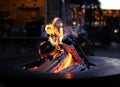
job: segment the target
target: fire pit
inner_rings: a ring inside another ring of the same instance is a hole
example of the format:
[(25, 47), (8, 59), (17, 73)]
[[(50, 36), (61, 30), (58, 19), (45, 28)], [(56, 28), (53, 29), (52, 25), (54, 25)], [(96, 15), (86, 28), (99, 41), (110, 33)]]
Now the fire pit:
[[(16, 75), (18, 76), (12, 75), (13, 76), (19, 78), (37, 79), (46, 79), (82, 79), (81, 84), (82, 84), (83, 79), (87, 79), (90, 81), (88, 82), (93, 82), (93, 83), (97, 81), (98, 82), (103, 81), (103, 79), (101, 81), (100, 78), (103, 78), (108, 80), (112, 78), (113, 80), (119, 77), (120, 69), (119, 70), (120, 64), (119, 59), (113, 58), (103, 57), (91, 56), (87, 56), (83, 50), (78, 40), (77, 33), (74, 32), (70, 30), (70, 27), (65, 27), (59, 18), (55, 18), (52, 23), (49, 24), (45, 26), (42, 26), (41, 31), (41, 38), (38, 50), (40, 57), (35, 60), (31, 61), (33, 60), (23, 59), (25, 60), (19, 60), (19, 65), (18, 62), (15, 66), (17, 65), (17, 67), (15, 70), (17, 69), (19, 74)], [(85, 83), (84, 86), (86, 83), (85, 81)]]
[[(58, 19), (60, 18), (55, 18), (55, 19), (52, 23), (47, 25), (48, 26), (42, 26), (42, 34), (38, 51), (40, 58), (35, 59), (27, 58), (20, 58), (12, 60), (2, 61), (0, 64), (0, 71), (1, 69), (0, 76), (6, 79), (3, 81), (9, 80), (9, 78), (14, 78), (19, 84), (21, 86), (18, 80), (15, 79), (21, 79), (23, 83), (26, 83), (26, 81), (23, 81), (23, 79), (33, 79), (31, 80), (38, 79), (51, 79), (49, 80), (54, 79), (85, 79), (87, 78), (91, 83), (92, 80), (93, 84), (96, 80), (97, 81), (99, 82), (98, 78), (113, 79), (113, 80), (120, 77), (120, 59), (104, 57), (90, 56), (86, 56), (80, 44), (78, 43), (77, 34), (73, 32), (66, 28), (64, 28), (62, 22)], [(66, 29), (67, 34), (66, 32), (64, 35), (63, 30), (64, 29)], [(96, 78), (94, 79), (88, 79), (89, 78)], [(83, 80), (81, 81), (81, 85)], [(85, 82), (84, 86), (86, 84)], [(47, 33), (44, 32), (46, 31)]]
[[(119, 77), (120, 75), (120, 68), (119, 70), (120, 64), (120, 59), (114, 58), (105, 57), (93, 56), (89, 56), (89, 61), (95, 64), (96, 66), (91, 67), (90, 69), (85, 69), (84, 71), (84, 66), (82, 72), (81, 69), (77, 68), (75, 69), (79, 69), (74, 71), (75, 72), (64, 72), (54, 73), (46, 72), (42, 72), (38, 70), (39, 71), (32, 70), (34, 71), (30, 70), (29, 71), (30, 67), (39, 66), (40, 62), (39, 60), (35, 61), (35, 60), (30, 62), (30, 60), (28, 64), (27, 65), (24, 61), (24, 64), (22, 63), (25, 67), (26, 66), (27, 69), (25, 70), (21, 69), (21, 70), (25, 72), (28, 71), (30, 73), (36, 74), (37, 78), (41, 78), (52, 79), (73, 79), (78, 78), (76, 79), (85, 78), (97, 78), (101, 77), (106, 78), (104, 77), (108, 78)], [(76, 66), (78, 65), (76, 64), (75, 64)], [(41, 62), (43, 62), (42, 60)], [(20, 68), (20, 64), (19, 67)]]
[[(81, 71), (71, 72), (55, 73), (45, 72), (37, 71), (33, 70), (35, 71), (28, 70), (31, 68), (29, 67), (39, 66), (40, 62), (41, 61), (31, 58), (25, 58), (27, 59), (23, 58), (19, 59), (18, 58), (13, 60), (12, 58), (12, 60), (10, 59), (6, 61), (5, 59), (5, 61), (1, 61), (0, 66), (0, 71), (1, 69), (0, 75), (1, 79), (0, 77), (1, 81), (3, 76), (3, 79), (5, 79), (9, 81), (11, 79), (17, 78), (18, 80), (20, 79), (24, 80), (25, 79), (91, 79), (89, 78), (94, 79), (92, 78), (100, 79), (100, 77), (103, 78), (112, 79), (116, 79), (120, 77), (120, 68), (119, 70), (120, 64), (120, 59), (114, 58), (105, 57), (93, 56), (89, 56), (89, 61), (95, 64), (97, 66), (92, 67), (89, 69)], [(21, 69), (24, 68), (20, 66), (25, 66), (28, 68), (26, 69)]]
[[(54, 73), (47, 72), (36, 71), (34, 71), (29, 70), (31, 66), (38, 65), (40, 64), (40, 61), (32, 58), (22, 58), (11, 60), (12, 59), (5, 61), (1, 61), (0, 66), (0, 71), (1, 69), (0, 76), (0, 81), (9, 86), (16, 87), (20, 87), (24, 85), (26, 86), (30, 85), (34, 85), (35, 86), (43, 84), (46, 85), (45, 82), (50, 82), (49, 84), (55, 85), (54, 84), (56, 83), (62, 86), (63, 85), (62, 83), (68, 84), (72, 84), (81, 85), (87, 86), (89, 82), (89, 86), (102, 86), (106, 84), (110, 86), (109, 87), (112, 85), (118, 85), (120, 76), (120, 68), (119, 70), (120, 64), (120, 59), (105, 57), (93, 56), (89, 56), (89, 61), (93, 63), (95, 63), (96, 66), (86, 70), (73, 72)], [(22, 69), (21, 66), (28, 66), (29, 69)], [(107, 82), (111, 81), (110, 82), (110, 83)]]

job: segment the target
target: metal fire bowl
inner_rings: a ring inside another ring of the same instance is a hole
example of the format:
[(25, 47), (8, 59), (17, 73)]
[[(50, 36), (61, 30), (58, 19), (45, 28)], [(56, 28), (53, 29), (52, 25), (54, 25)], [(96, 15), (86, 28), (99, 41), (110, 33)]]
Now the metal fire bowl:
[(88, 58), (90, 62), (94, 63), (96, 66), (91, 68), (91, 69), (80, 72), (72, 73), (49, 73), (37, 72), (33, 72), (28, 70), (24, 70), (20, 67), (23, 66), (25, 64), (30, 63), (35, 61), (35, 59), (26, 58), (25, 60), (25, 58), (17, 59), (10, 59), (6, 61), (1, 61), (0, 66), (0, 77), (1, 77), (0, 79), (2, 80), (1, 78), (7, 79), (11, 79), (11, 78), (24, 80), (25, 79), (37, 79), (45, 81), (43, 80), (45, 79), (49, 79), (47, 80), (56, 79), (54, 80), (59, 79), (72, 79), (79, 80), (77, 79), (84, 81), (82, 80), (87, 80), (91, 81), (94, 80), (93, 83), (98, 80), (99, 82), (99, 78), (102, 82), (104, 78), (104, 80), (106, 80), (113, 79), (111, 80), (120, 79), (120, 59), (116, 58), (104, 57), (95, 56), (91, 56)]

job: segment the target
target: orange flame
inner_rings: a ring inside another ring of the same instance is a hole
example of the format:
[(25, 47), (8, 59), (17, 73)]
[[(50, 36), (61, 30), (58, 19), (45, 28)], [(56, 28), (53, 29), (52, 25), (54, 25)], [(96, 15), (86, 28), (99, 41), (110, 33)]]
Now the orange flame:
[[(60, 52), (64, 52), (65, 51), (66, 52), (67, 50), (67, 56), (62, 60), (60, 62), (55, 68), (54, 67), (52, 71), (51, 69), (51, 72), (56, 73), (70, 66), (75, 62), (81, 63), (81, 62), (78, 57), (79, 57), (76, 53), (75, 51), (74, 53), (74, 49), (71, 49), (69, 45), (68, 47), (67, 44), (65, 46), (62, 42), (63, 36), (63, 25), (61, 22), (59, 29), (58, 28), (54, 26), (54, 24), (57, 19), (54, 21), (52, 22), (54, 23), (48, 24), (46, 25), (45, 30), (47, 34), (49, 34), (48, 42), (49, 40), (50, 42), (53, 46), (54, 46), (57, 51), (58, 52), (54, 52), (50, 54), (53, 55), (53, 58), (57, 58), (56, 57), (59, 53)], [(59, 44), (61, 44), (66, 47), (62, 48), (61, 48)], [(45, 57), (47, 54), (46, 52)], [(43, 44), (42, 42), (41, 44)], [(49, 53), (48, 55), (50, 55)]]
[[(52, 45), (56, 47), (56, 49), (63, 52), (64, 50), (65, 49), (61, 49), (59, 45), (60, 44), (62, 44), (63, 34), (63, 29), (62, 25), (60, 25), (59, 30), (55, 27), (52, 25), (55, 23), (46, 25), (46, 29), (45, 27), (46, 32), (50, 35), (49, 37), (49, 41), (50, 41)], [(60, 61), (62, 62), (58, 64), (57, 68), (53, 68), (55, 69), (51, 71), (54, 73), (56, 73), (66, 68), (71, 65), (73, 60), (72, 61), (72, 56), (70, 52), (68, 52), (68, 56), (67, 54), (66, 58), (63, 59), (63, 61)], [(55, 57), (53, 58), (55, 58), (57, 54), (53, 56)]]
[(74, 61), (73, 62), (72, 56), (68, 51), (68, 56), (67, 54), (66, 59), (65, 57), (63, 61), (60, 62), (62, 63), (58, 63), (60, 64), (55, 68), (53, 68), (55, 69), (51, 71), (54, 73), (57, 73), (62, 70), (72, 65)]

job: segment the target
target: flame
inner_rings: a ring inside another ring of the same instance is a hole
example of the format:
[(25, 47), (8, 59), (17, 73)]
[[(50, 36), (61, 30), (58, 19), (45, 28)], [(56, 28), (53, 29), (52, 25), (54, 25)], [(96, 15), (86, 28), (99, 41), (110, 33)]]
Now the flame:
[(72, 56), (68, 51), (68, 54), (66, 58), (65, 65), (63, 68), (67, 68), (69, 65), (70, 67), (70, 65), (72, 62)]
[(48, 24), (47, 26), (46, 24), (45, 31), (48, 32), (46, 33), (50, 35), (48, 41), (50, 41), (52, 45), (56, 47), (57, 50), (63, 51), (64, 50), (60, 48), (59, 44), (62, 44), (63, 34), (63, 29), (62, 24), (59, 29), (59, 31), (55, 26), (54, 28), (53, 24)]
[[(56, 49), (62, 52), (64, 52), (64, 49), (61, 49), (59, 45), (60, 44), (62, 44), (63, 34), (63, 29), (62, 25), (60, 25), (59, 30), (58, 32), (58, 29), (53, 26), (54, 22), (53, 24), (46, 25), (46, 29), (45, 27), (46, 32), (50, 35), (49, 38), (49, 40), (53, 46), (55, 46)], [(56, 73), (70, 66), (71, 65), (73, 60), (72, 59), (72, 55), (69, 51), (68, 54), (61, 63), (58, 64), (57, 68), (53, 69), (53, 71), (51, 72)], [(58, 54), (55, 54), (53, 57), (55, 58)]]
[[(46, 33), (49, 34), (48, 42), (49, 40), (53, 46), (58, 50), (61, 52), (64, 52), (64, 49), (59, 46), (59, 44), (62, 44), (63, 34), (63, 24), (61, 23), (60, 22), (59, 29), (54, 26), (55, 22), (59, 19), (56, 19), (52, 22), (54, 23), (48, 24), (46, 25), (45, 28)], [(72, 56), (70, 52), (69, 51), (66, 57), (67, 58), (65, 58), (60, 62), (62, 63), (59, 63), (57, 68), (53, 68), (55, 69), (51, 72), (56, 73), (66, 68), (72, 64)], [(56, 53), (55, 51), (56, 54), (53, 55), (53, 58), (57, 58), (55, 57), (60, 53), (58, 52)]]
[[(51, 53), (47, 53), (44, 55), (42, 55), (43, 57), (48, 55), (52, 55), (54, 59), (55, 58), (56, 58), (58, 54), (59, 56), (60, 52), (65, 52), (67, 54), (65, 58), (61, 60), (59, 64), (54, 67), (56, 68), (53, 68), (50, 72), (56, 73), (72, 65), (73, 64), (75, 63), (73, 62), (78, 62), (80, 65), (81, 61), (79, 60), (77, 59), (79, 59), (77, 54), (76, 53), (74, 49), (70, 49), (72, 48), (66, 44), (65, 46), (63, 42), (62, 44), (63, 34), (63, 25), (64, 24), (60, 23), (59, 27), (55, 27), (54, 25), (58, 19), (56, 19), (52, 22), (54, 23), (48, 24), (46, 25), (45, 28), (46, 33), (49, 35), (48, 40), (55, 48), (55, 51)], [(60, 47), (60, 44), (65, 47), (62, 48)], [(43, 44), (45, 43), (40, 43)]]
[(60, 61), (62, 62), (58, 64), (60, 65), (56, 65), (58, 66), (52, 70), (53, 73), (57, 73), (62, 70), (72, 65), (74, 61), (73, 62), (72, 56), (68, 51), (68, 56), (67, 54), (66, 59), (65, 57), (63, 61)]

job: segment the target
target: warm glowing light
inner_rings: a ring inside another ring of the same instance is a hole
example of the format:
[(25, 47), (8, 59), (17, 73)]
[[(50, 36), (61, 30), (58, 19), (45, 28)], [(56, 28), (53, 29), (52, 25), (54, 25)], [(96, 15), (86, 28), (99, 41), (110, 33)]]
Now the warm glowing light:
[(72, 57), (72, 56), (68, 51), (68, 54), (64, 60), (60, 63), (58, 67), (57, 67), (51, 72), (56, 73), (57, 73), (62, 70), (70, 66), (70, 64), (71, 66), (73, 62)]
[(73, 25), (74, 26), (76, 26), (76, 22), (74, 20)]
[(66, 73), (65, 76), (65, 78), (70, 79), (74, 76), (70, 73)]
[(60, 27), (60, 44), (62, 44), (63, 34), (63, 27)]
[(86, 44), (86, 42), (84, 42), (80, 45), (83, 46), (87, 45)]
[(34, 71), (39, 67), (36, 66), (32, 68), (32, 71)]
[(118, 33), (118, 30), (116, 29), (115, 28), (114, 33)]
[(68, 54), (66, 58), (65, 57), (66, 61), (65, 59), (65, 64), (63, 68), (63, 69), (66, 68), (71, 65), (72, 61), (72, 56), (68, 51)]
[(85, 14), (85, 9), (81, 10), (83, 11), (83, 14)]
[(46, 24), (45, 30), (47, 33), (47, 34), (51, 35), (59, 32), (51, 25), (53, 24), (48, 24), (47, 26)]
[(22, 69), (26, 69), (25, 65), (24, 67), (23, 65)]
[(78, 24), (79, 28), (81, 25), (79, 22)]

